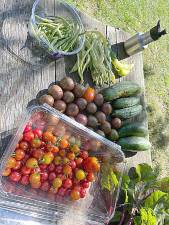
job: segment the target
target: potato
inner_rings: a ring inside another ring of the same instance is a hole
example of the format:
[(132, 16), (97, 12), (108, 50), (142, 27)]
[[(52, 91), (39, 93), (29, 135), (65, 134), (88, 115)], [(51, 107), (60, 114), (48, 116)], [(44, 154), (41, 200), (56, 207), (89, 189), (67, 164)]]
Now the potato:
[(85, 89), (82, 85), (78, 84), (75, 84), (75, 86), (73, 90), (74, 95), (78, 98), (82, 97), (84, 93)]
[(79, 114), (79, 109), (77, 105), (73, 103), (69, 103), (71, 104), (68, 104), (66, 111), (66, 113), (68, 116), (72, 116), (73, 117), (77, 116), (78, 112)]
[(61, 87), (57, 85), (53, 85), (48, 88), (48, 93), (53, 96), (54, 99), (57, 100), (61, 99), (63, 96), (63, 91)]
[(63, 113), (65, 112), (66, 108), (66, 103), (65, 102), (61, 100), (57, 100), (56, 102), (55, 100), (53, 107), (59, 111)]
[(110, 103), (104, 103), (102, 106), (101, 110), (107, 115), (110, 115), (112, 111), (112, 107)]
[(95, 103), (91, 102), (89, 104), (88, 102), (87, 109), (86, 107), (87, 112), (92, 114), (96, 113), (97, 109), (97, 107)]
[(88, 121), (87, 125), (90, 127), (94, 128), (98, 126), (98, 121), (96, 117), (92, 115), (89, 115), (88, 117)]
[(105, 122), (106, 120), (106, 116), (103, 112), (99, 111), (98, 112), (97, 111), (95, 115), (98, 120), (99, 123), (101, 124)]
[(105, 133), (101, 130), (97, 130), (96, 132), (100, 135), (104, 137), (105, 137)]
[(101, 130), (106, 134), (110, 134), (111, 132), (111, 124), (109, 122), (105, 121), (101, 126)]
[(51, 114), (47, 114), (46, 116), (46, 120), (49, 126), (50, 125), (57, 125), (59, 121), (59, 118), (55, 116), (54, 116)]
[(113, 128), (118, 129), (122, 126), (122, 122), (121, 119), (117, 118), (113, 118), (111, 122)]
[(75, 98), (73, 93), (69, 91), (65, 91), (67, 92), (64, 92), (63, 97), (63, 101), (64, 99), (65, 103), (70, 103), (74, 101), (74, 97)]
[(76, 121), (84, 125), (85, 127), (87, 124), (87, 117), (83, 114), (78, 114), (76, 118)]
[(44, 94), (46, 95), (42, 95), (39, 99), (39, 103), (42, 104), (46, 103), (51, 106), (53, 106), (54, 102), (54, 98), (50, 95)]
[(66, 128), (64, 124), (61, 122), (59, 122), (57, 126), (55, 128), (53, 132), (54, 135), (56, 136), (60, 136), (60, 137), (64, 136), (66, 132)]
[(103, 95), (101, 94), (96, 94), (96, 95), (94, 99), (95, 104), (98, 106), (102, 106), (102, 105), (104, 101)]
[(73, 90), (75, 85), (73, 79), (69, 77), (64, 77), (59, 83), (60, 85), (63, 89), (64, 90), (70, 91)]
[(81, 109), (81, 111), (85, 109), (87, 105), (87, 101), (83, 98), (78, 98), (76, 102), (77, 106), (78, 105), (80, 111)]

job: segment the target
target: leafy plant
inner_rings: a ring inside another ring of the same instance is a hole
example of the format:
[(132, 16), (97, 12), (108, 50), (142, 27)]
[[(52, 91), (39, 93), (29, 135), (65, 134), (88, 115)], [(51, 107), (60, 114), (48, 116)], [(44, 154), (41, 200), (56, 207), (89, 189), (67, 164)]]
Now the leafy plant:
[(120, 196), (123, 201), (123, 203), (118, 206), (116, 214), (114, 218), (110, 224), (127, 225), (165, 225), (169, 224), (169, 177), (161, 178), (163, 179), (158, 179), (157, 174), (148, 164), (140, 164), (130, 170), (128, 175), (123, 175), (122, 184), (122, 191)]

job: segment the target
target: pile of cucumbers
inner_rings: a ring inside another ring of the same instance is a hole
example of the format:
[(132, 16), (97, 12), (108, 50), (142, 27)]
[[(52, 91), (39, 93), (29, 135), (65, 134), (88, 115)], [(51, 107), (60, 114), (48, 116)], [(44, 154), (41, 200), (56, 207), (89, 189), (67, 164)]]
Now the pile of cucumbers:
[(136, 83), (129, 81), (123, 81), (121, 82), (116, 84), (110, 87), (103, 90), (102, 93), (105, 101), (106, 101), (110, 102), (113, 108), (113, 111), (111, 116), (114, 118), (120, 118), (122, 121), (122, 126), (118, 129), (112, 134), (110, 140), (115, 141), (121, 146), (123, 151), (131, 151), (135, 152), (140, 151), (145, 151), (150, 149), (151, 145), (147, 138), (148, 134), (148, 130), (146, 126), (145, 126), (141, 123), (135, 122), (125, 123), (125, 120), (127, 120), (137, 116), (142, 112), (143, 108), (140, 102), (140, 98), (139, 94), (141, 93), (141, 87)]

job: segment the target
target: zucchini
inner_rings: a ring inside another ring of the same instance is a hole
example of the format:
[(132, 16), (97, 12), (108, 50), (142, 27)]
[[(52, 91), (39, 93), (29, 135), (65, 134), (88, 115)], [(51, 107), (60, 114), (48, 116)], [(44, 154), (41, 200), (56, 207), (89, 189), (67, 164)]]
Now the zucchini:
[(135, 95), (139, 93), (140, 93), (141, 89), (139, 85), (133, 82), (129, 81), (123, 81), (118, 83), (117, 83), (110, 87), (102, 90), (102, 93), (105, 101), (111, 101), (115, 99), (123, 97), (127, 97)]
[(149, 141), (143, 137), (139, 137), (133, 136), (132, 137), (128, 137), (120, 138), (117, 142), (121, 147), (123, 151), (131, 151), (135, 152), (140, 151), (145, 151), (150, 149), (151, 145)]
[(143, 109), (142, 105), (138, 105), (130, 107), (127, 108), (114, 110), (112, 114), (113, 117), (118, 117), (122, 119), (128, 119), (136, 116), (142, 112), (142, 107)]
[(140, 104), (140, 97), (130, 97), (126, 98), (121, 98), (117, 99), (112, 102), (112, 105), (114, 109), (120, 109), (129, 107)]
[(131, 123), (126, 125), (125, 125), (118, 130), (118, 133), (120, 138), (122, 137), (135, 136), (142, 137), (146, 137), (148, 134), (148, 130), (143, 124), (139, 123)]

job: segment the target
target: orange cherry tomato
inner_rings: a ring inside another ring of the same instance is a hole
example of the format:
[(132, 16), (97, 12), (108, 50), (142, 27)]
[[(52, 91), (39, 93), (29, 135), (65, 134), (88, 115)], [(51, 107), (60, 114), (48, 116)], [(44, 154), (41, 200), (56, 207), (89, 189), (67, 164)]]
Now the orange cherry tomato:
[(90, 172), (86, 175), (88, 176), (86, 177), (88, 182), (90, 182), (94, 181), (95, 177), (94, 178), (94, 173)]
[(63, 149), (62, 148), (59, 152), (59, 154), (61, 157), (65, 157), (66, 153), (67, 152)]
[(38, 163), (37, 159), (33, 158), (29, 158), (26, 162), (26, 167), (31, 169), (34, 168), (38, 167)]
[(9, 168), (14, 168), (16, 165), (16, 159), (12, 157), (10, 157), (7, 162), (6, 167)]
[(55, 153), (59, 152), (59, 148), (56, 146), (51, 144), (47, 144), (47, 146), (46, 146), (48, 150), (49, 151), (53, 153)]
[(11, 172), (11, 169), (9, 168), (5, 168), (2, 174), (2, 176), (9, 176)]
[(68, 152), (67, 154), (67, 158), (70, 160), (74, 160), (75, 158), (75, 154), (72, 152)]
[(53, 136), (53, 138), (51, 142), (52, 144), (56, 144), (57, 140), (57, 137), (55, 136)]
[(25, 151), (21, 149), (17, 149), (15, 152), (15, 159), (18, 160), (22, 160), (25, 156)]
[(70, 196), (71, 194), (71, 199), (74, 200), (79, 200), (80, 198), (80, 192), (77, 190), (72, 190)]
[(93, 88), (89, 87), (85, 90), (83, 97), (85, 99), (86, 99), (87, 102), (92, 102), (94, 100), (95, 94), (95, 90)]
[(70, 162), (69, 158), (65, 157), (63, 159), (63, 164), (66, 164)]
[(44, 164), (48, 165), (52, 162), (54, 158), (54, 154), (52, 152), (48, 152), (46, 153), (45, 153), (42, 160)]
[(76, 154), (80, 152), (80, 149), (78, 145), (74, 144), (71, 148), (71, 151), (75, 153)]
[(63, 148), (67, 148), (69, 146), (69, 142), (65, 139), (63, 139), (65, 138), (61, 139), (60, 143), (60, 147)]
[(54, 159), (54, 164), (56, 165), (60, 165), (62, 162), (62, 158), (60, 156), (56, 156)]
[(52, 133), (53, 132), (47, 131), (46, 130), (43, 134), (43, 140), (45, 141), (52, 142), (53, 141), (53, 137), (54, 137)]
[(63, 168), (63, 173), (66, 175), (70, 175), (72, 173), (72, 169), (71, 166), (67, 165), (66, 164)]
[(30, 175), (29, 180), (31, 184), (38, 184), (40, 181), (40, 174), (38, 173), (34, 173)]

